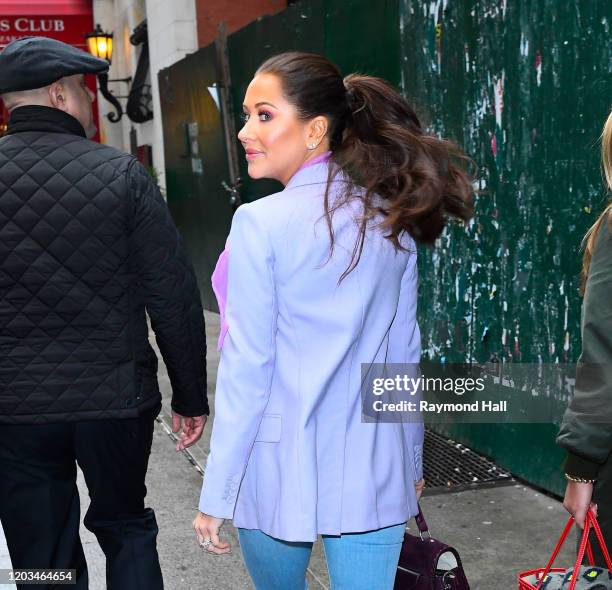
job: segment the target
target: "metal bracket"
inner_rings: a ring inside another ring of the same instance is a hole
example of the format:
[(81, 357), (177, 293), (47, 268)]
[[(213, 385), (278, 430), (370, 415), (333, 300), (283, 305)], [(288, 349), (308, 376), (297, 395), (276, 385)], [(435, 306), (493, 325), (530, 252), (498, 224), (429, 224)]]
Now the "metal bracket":
[(114, 123), (119, 121), (123, 115), (123, 109), (117, 98), (109, 91), (108, 86), (109, 79), (107, 73), (100, 73), (98, 76), (100, 91), (104, 98), (114, 106), (116, 110), (116, 113), (112, 112), (107, 114), (107, 118)]
[(106, 81), (111, 82), (124, 82), (129, 84), (132, 80), (132, 76), (127, 76), (129, 77), (114, 79), (109, 79)]

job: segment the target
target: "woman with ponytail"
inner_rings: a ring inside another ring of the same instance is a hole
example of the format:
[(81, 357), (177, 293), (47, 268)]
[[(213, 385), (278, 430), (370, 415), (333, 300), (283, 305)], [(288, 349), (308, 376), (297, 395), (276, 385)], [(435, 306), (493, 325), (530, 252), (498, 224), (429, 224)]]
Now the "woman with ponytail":
[[(574, 398), (566, 411), (557, 440), (558, 444), (567, 449), (565, 472), (568, 481), (563, 505), (575, 518), (582, 529), (588, 507), (594, 509), (609, 547), (612, 541), (612, 285), (612, 203), (610, 203), (587, 233), (583, 241), (584, 251), (581, 293), (584, 297), (582, 309), (582, 352), (578, 362)], [(606, 122), (602, 135), (602, 166), (608, 190), (612, 190), (612, 112)], [(597, 542), (591, 542), (596, 554), (596, 564), (605, 568), (605, 562)]]
[(453, 144), (425, 133), (413, 109), (387, 81), (357, 74), (345, 78), (325, 56), (288, 52), (265, 61), (249, 85), (244, 101), (244, 126), (239, 133), (252, 178), (275, 178), (285, 186), (284, 190), (237, 209), (225, 251), (212, 278), (222, 315), (221, 356), (216, 387), (214, 424), (198, 514), (194, 522), (198, 542), (206, 552), (227, 553), (231, 547), (218, 538), (223, 519), (234, 519), (246, 565), (257, 590), (302, 590), (313, 541), (322, 534), (332, 588), (392, 589), (406, 521), (418, 511), (417, 502), (423, 488), (422, 469), (423, 424), (419, 421), (365, 421), (361, 398), (361, 368), (376, 363), (419, 363), (420, 339), (416, 318), (417, 292), (416, 243), (433, 244), (450, 215), (466, 221), (472, 215), (471, 180), (463, 169), (464, 156)]

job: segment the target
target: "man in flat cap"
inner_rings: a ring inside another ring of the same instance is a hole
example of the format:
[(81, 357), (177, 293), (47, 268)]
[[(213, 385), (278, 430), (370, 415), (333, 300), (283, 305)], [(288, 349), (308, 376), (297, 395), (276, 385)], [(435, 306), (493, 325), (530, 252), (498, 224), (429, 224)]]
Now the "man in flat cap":
[(161, 398), (157, 381), (157, 358), (148, 341), (147, 312), (169, 373), (172, 389), (173, 428), (183, 430), (176, 449), (184, 449), (200, 439), (208, 413), (203, 312), (193, 267), (163, 199), (148, 173), (132, 156), (86, 139), (95, 133), (91, 104), (95, 96), (86, 87), (83, 74), (105, 72), (109, 64), (80, 50), (48, 38), (31, 37), (11, 42), (0, 56), (0, 93), (10, 113), (7, 133), (0, 141), (0, 515), (14, 568), (76, 569), (76, 589), (88, 588), (87, 569), (79, 535), (79, 498), (76, 483), (76, 464), (82, 468), (91, 500), (83, 522), (96, 536), (107, 558), (107, 587), (114, 590), (161, 589), (163, 585), (156, 547), (157, 526), (153, 511), (145, 506), (145, 478), (155, 419), (160, 410)]

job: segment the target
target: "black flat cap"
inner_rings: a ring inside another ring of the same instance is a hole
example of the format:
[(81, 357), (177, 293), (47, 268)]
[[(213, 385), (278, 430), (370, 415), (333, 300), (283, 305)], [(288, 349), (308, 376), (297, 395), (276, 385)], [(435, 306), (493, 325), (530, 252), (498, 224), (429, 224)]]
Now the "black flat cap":
[(77, 74), (96, 73), (106, 72), (109, 67), (108, 62), (70, 45), (51, 38), (30, 36), (18, 39), (8, 44), (0, 55), (0, 93), (28, 90), (44, 87), (64, 77)]

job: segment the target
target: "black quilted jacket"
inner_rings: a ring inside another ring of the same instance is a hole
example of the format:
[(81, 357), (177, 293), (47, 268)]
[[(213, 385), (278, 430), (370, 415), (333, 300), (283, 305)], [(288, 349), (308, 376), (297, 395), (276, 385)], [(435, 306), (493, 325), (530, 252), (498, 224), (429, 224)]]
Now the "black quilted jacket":
[(172, 409), (185, 416), (208, 414), (203, 311), (192, 265), (162, 196), (143, 167), (130, 155), (86, 139), (79, 121), (54, 108), (27, 106), (12, 112), (7, 135), (0, 139), (0, 423), (39, 423), (132, 417), (160, 403), (156, 355), (148, 343), (147, 310), (169, 374), (173, 392)]

